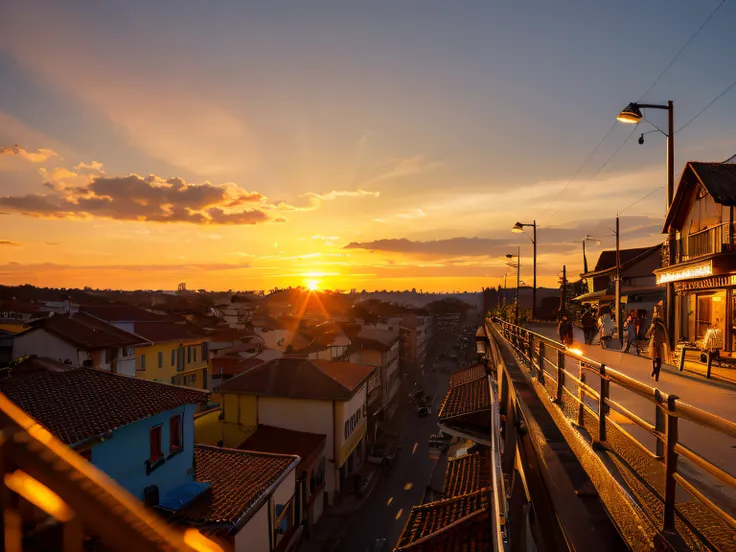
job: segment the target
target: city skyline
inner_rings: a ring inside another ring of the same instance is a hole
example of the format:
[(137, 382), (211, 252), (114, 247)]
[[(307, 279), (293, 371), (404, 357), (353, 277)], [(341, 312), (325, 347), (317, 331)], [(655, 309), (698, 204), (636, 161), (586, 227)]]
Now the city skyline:
[[(0, 283), (66, 287), (173, 289), (184, 280), (191, 289), (263, 289), (301, 285), (337, 289), (475, 290), (498, 285), (507, 269), (505, 255), (521, 244), (522, 280), (531, 281), (531, 248), (526, 237), (509, 231), (516, 221), (539, 223), (539, 286), (554, 287), (564, 263), (572, 276), (582, 271), (581, 241), (587, 234), (602, 238), (602, 245), (589, 244), (589, 263), (614, 244), (608, 229), (620, 211), (623, 248), (658, 244), (665, 207), (664, 185), (665, 140), (657, 131), (647, 135), (642, 146), (635, 139), (655, 127), (615, 125), (617, 111), (641, 97), (650, 102), (674, 101), (676, 129), (697, 116), (676, 138), (676, 173), (690, 160), (722, 161), (736, 153), (736, 140), (729, 133), (736, 96), (727, 94), (698, 116), (735, 78), (717, 68), (734, 42), (727, 25), (736, 8), (726, 4), (658, 80), (658, 76), (719, 3), (715, 1), (663, 9), (664, 2), (593, 6), (579, 0), (561, 7), (533, 1), (529, 6), (421, 3), (355, 5), (278, 3), (213, 9), (192, 2), (151, 6), (133, 2), (120, 6), (15, 4), (5, 8), (6, 29), (0, 35), (0, 74), (5, 88), (0, 103), (0, 252)], [(649, 120), (663, 129), (664, 114), (651, 113)], [(621, 27), (621, 13), (636, 13)]]

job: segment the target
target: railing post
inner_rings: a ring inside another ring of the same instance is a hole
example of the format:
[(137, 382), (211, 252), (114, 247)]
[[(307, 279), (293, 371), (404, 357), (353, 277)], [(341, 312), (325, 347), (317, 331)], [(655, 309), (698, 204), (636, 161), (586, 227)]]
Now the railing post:
[(580, 383), (578, 385), (578, 422), (577, 422), (580, 427), (584, 427), (584, 400), (585, 394), (583, 390), (583, 385), (585, 385), (585, 374), (583, 366), (582, 361), (578, 361), (579, 365), (579, 375), (578, 375)]
[(531, 375), (533, 375), (534, 369), (534, 364), (533, 360), (534, 352), (534, 341), (532, 332), (527, 332), (528, 341), (528, 345), (527, 356), (529, 362)]
[(537, 377), (540, 384), (544, 385), (545, 376), (544, 375), (545, 350), (545, 346), (544, 342), (540, 340), (539, 344), (538, 359), (538, 372)]
[(561, 350), (557, 350), (557, 386), (556, 391), (555, 402), (562, 404), (563, 400), (563, 391), (565, 380), (565, 353)]
[(663, 531), (675, 531), (675, 505), (676, 483), (674, 478), (677, 468), (678, 456), (675, 451), (675, 447), (678, 441), (678, 419), (676, 415), (671, 414), (675, 407), (675, 401), (678, 397), (670, 395), (666, 404), (667, 411), (664, 413), (664, 405), (662, 408), (665, 418), (665, 441), (664, 508)]
[[(659, 390), (655, 390), (655, 399), (656, 403), (655, 405), (656, 409), (655, 414), (655, 430), (660, 434), (665, 434), (665, 413), (660, 405), (661, 397)], [(663, 459), (664, 455), (665, 445), (663, 440), (657, 437), (656, 442), (656, 456)]]
[(607, 441), (606, 420), (608, 406), (605, 401), (609, 398), (610, 390), (610, 382), (606, 375), (605, 365), (603, 363), (600, 368), (600, 375), (601, 381), (599, 401), (599, 430), (598, 441), (603, 443)]

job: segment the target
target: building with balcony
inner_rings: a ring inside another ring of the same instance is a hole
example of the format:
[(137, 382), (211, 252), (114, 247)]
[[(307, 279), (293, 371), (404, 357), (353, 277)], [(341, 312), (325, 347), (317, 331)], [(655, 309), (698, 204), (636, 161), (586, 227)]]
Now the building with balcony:
[(320, 457), (325, 459), (324, 491), (326, 500), (331, 504), (335, 493), (344, 488), (350, 477), (360, 469), (365, 459), (366, 411), (366, 393), (367, 381), (376, 368), (366, 365), (291, 357), (285, 357), (255, 367), (228, 380), (217, 389), (222, 398), (222, 440), (225, 447), (248, 447), (247, 441), (263, 424), (300, 432), (327, 436), (324, 450)]
[[(656, 279), (653, 272), (661, 266), (662, 245), (658, 244), (653, 246), (619, 250), (621, 282), (621, 301), (624, 313), (637, 308), (647, 320), (651, 320), (653, 308), (656, 304), (664, 299), (664, 289), (656, 284)], [(587, 285), (588, 292), (573, 298), (573, 300), (581, 303), (594, 305), (598, 307), (609, 306), (615, 311), (615, 280), (617, 272), (615, 250), (603, 250), (600, 255), (593, 270), (580, 275)]]
[(136, 348), (143, 350), (150, 344), (147, 340), (120, 329), (110, 324), (83, 313), (74, 314), (57, 314), (31, 322), (25, 331), (15, 335), (13, 339), (13, 359), (33, 355), (49, 357), (76, 367), (84, 366), (124, 375), (135, 376)]
[(674, 238), (666, 247), (662, 267), (655, 271), (657, 284), (673, 283), (675, 292), (675, 339), (693, 342), (704, 338), (709, 329), (722, 330), (725, 351), (733, 351), (736, 332), (734, 321), (734, 302), (736, 298), (733, 291), (736, 286), (736, 249), (734, 245), (734, 208), (736, 204), (736, 164), (690, 162), (685, 165), (674, 199), (667, 214), (663, 230)]

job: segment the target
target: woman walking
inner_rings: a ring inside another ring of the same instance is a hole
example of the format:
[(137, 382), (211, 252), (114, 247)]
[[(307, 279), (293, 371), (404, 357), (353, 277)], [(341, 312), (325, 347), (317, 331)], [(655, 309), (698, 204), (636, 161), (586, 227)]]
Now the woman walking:
[(607, 343), (612, 339), (613, 333), (613, 321), (611, 317), (609, 309), (602, 310), (601, 309), (602, 314), (598, 321), (598, 326), (600, 330), (600, 343), (602, 349), (607, 349)]
[(633, 342), (635, 350), (637, 357), (640, 354), (638, 342), (638, 337), (640, 330), (640, 320), (636, 309), (631, 311), (627, 319), (624, 324), (624, 329), (626, 332), (626, 344), (623, 352), (628, 353), (628, 352)]
[(558, 333), (560, 340), (565, 346), (570, 346), (573, 342), (573, 326), (568, 318), (567, 314), (563, 312), (561, 316), (560, 320), (558, 324)]
[(645, 337), (650, 340), (650, 347), (652, 358), (652, 372), (651, 376), (658, 383), (665, 346), (669, 348), (670, 346), (669, 338), (665, 324), (660, 315), (660, 311), (657, 309), (654, 310), (652, 322)]

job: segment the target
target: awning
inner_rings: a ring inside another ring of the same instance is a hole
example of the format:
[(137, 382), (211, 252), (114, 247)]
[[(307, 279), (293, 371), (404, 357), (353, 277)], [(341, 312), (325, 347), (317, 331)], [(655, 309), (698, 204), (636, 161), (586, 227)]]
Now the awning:
[(606, 290), (598, 290), (600, 291), (591, 292), (578, 296), (572, 299), (572, 301), (587, 302), (597, 302), (601, 300), (608, 299), (612, 299), (615, 297), (612, 295), (606, 295)]

